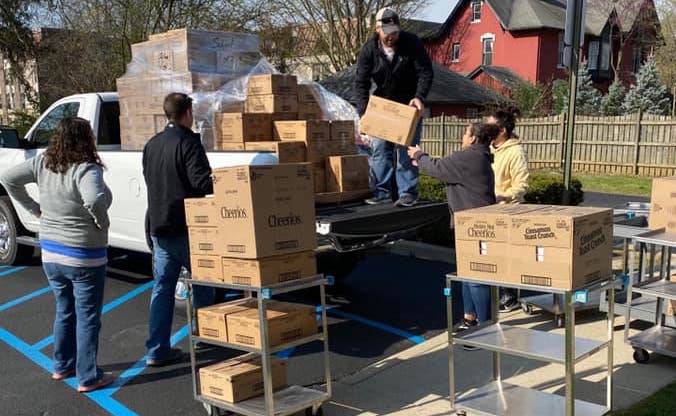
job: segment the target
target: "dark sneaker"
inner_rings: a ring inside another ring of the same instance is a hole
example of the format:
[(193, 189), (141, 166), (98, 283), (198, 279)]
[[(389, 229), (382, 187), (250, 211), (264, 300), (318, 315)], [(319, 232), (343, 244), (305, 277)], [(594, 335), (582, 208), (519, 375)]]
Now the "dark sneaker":
[(457, 327), (457, 331), (458, 333), (472, 328), (477, 326), (478, 325), (478, 321), (477, 320), (473, 320), (471, 321), (463, 318), (463, 322)]
[(501, 299), (501, 301), (499, 307), (499, 312), (501, 313), (505, 313), (510, 312), (516, 310), (520, 308), (520, 304), (516, 298), (510, 297), (511, 298)]
[(395, 206), (400, 207), (411, 207), (417, 204), (418, 201), (412, 196), (407, 194), (403, 194), (394, 204)]
[(97, 390), (106, 386), (112, 383), (115, 379), (112, 373), (103, 373), (102, 377), (95, 383), (91, 385), (87, 386), (78, 386), (77, 391), (81, 393), (85, 393)]
[(374, 197), (366, 199), (364, 202), (367, 204), (372, 205), (377, 205), (389, 203), (391, 202), (391, 197), (387, 196), (387, 197), (378, 196), (374, 196)]
[(146, 361), (147, 366), (154, 367), (160, 367), (168, 365), (180, 361), (183, 357), (183, 351), (179, 348), (171, 348), (169, 352), (165, 357), (159, 358), (147, 358)]

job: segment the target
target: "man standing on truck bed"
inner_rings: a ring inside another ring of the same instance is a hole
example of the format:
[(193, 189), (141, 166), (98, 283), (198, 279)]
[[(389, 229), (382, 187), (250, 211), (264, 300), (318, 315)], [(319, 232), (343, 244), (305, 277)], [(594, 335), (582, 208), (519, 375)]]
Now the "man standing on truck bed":
[[(355, 87), (357, 107), (360, 117), (364, 114), (368, 103), (372, 80), (376, 85), (375, 96), (414, 106), (422, 113), (424, 108), (424, 101), (431, 88), (433, 77), (432, 63), (420, 39), (414, 34), (400, 30), (399, 18), (396, 12), (389, 8), (381, 8), (376, 15), (376, 35), (362, 47), (358, 59)], [(418, 168), (412, 165), (406, 146), (400, 146), (374, 137), (371, 142), (372, 152), (371, 167), (375, 180), (376, 189), (373, 197), (366, 200), (368, 204), (380, 204), (390, 202), (392, 198), (392, 177), (395, 176), (398, 192), (397, 206), (412, 206), (417, 203), (418, 193)], [(412, 146), (419, 143), (422, 124), (419, 124)]]
[[(182, 358), (182, 350), (170, 347), (170, 335), (175, 302), (174, 293), (182, 266), (190, 270), (188, 234), (185, 217), (184, 198), (203, 197), (214, 192), (210, 165), (198, 134), (191, 130), (193, 119), (191, 98), (182, 93), (173, 93), (166, 96), (164, 102), (164, 111), (169, 121), (164, 131), (154, 136), (145, 146), (143, 152), (143, 172), (147, 187), (148, 209), (146, 227), (152, 242), (154, 277), (154, 284), (151, 298), (149, 328), (149, 337), (146, 343), (147, 351), (147, 366), (164, 366)], [(196, 308), (214, 303), (214, 289), (196, 286), (193, 290), (193, 301)]]

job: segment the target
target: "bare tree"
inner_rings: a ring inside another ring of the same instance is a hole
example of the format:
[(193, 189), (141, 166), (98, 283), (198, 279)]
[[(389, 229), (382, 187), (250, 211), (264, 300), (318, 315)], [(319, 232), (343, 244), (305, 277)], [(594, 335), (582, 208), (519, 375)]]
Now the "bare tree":
[(663, 83), (669, 88), (672, 93), (676, 87), (676, 60), (673, 59), (676, 55), (676, 0), (661, 0), (658, 4), (658, 9), (660, 13), (662, 36), (664, 43), (655, 51), (655, 57), (657, 64), (660, 77)]

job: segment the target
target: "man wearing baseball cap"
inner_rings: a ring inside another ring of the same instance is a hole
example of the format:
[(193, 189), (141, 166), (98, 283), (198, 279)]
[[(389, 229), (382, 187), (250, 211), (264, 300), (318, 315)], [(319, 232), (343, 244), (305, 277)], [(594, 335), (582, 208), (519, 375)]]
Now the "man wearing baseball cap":
[[(432, 64), (420, 39), (414, 34), (401, 30), (398, 14), (390, 8), (382, 8), (376, 13), (375, 35), (363, 45), (359, 54), (355, 84), (357, 109), (361, 117), (364, 113), (368, 103), (372, 82), (377, 86), (373, 95), (416, 107), (421, 113), (424, 108), (424, 101), (431, 88), (433, 77)], [(398, 193), (395, 206), (412, 206), (417, 203), (418, 193), (418, 168), (412, 165), (406, 148), (377, 138), (371, 138), (372, 155), (371, 166), (376, 186), (375, 194), (365, 202), (372, 204), (391, 203), (393, 194), (392, 181), (395, 177)], [(419, 125), (414, 141), (414, 145), (420, 141), (421, 125)]]

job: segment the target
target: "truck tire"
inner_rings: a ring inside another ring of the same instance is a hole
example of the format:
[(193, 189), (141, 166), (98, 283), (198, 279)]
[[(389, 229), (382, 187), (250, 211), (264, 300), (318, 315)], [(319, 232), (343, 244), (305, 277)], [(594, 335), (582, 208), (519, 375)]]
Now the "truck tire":
[(10, 199), (8, 196), (4, 195), (0, 197), (0, 264), (5, 265), (13, 265), (28, 261), (32, 256), (34, 248), (30, 246), (19, 245), (17, 242), (17, 236), (27, 233), (19, 221)]

